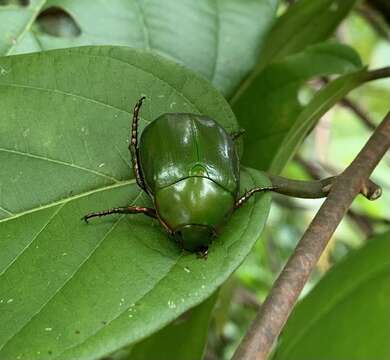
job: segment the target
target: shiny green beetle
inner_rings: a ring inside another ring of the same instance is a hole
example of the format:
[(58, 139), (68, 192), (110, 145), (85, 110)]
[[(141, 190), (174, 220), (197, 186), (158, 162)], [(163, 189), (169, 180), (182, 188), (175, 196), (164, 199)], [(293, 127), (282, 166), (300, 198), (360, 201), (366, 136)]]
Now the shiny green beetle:
[(157, 219), (166, 231), (187, 251), (206, 253), (213, 238), (219, 234), (223, 225), (235, 210), (247, 201), (254, 193), (273, 189), (270, 187), (254, 188), (239, 197), (239, 160), (234, 142), (236, 134), (230, 135), (216, 121), (204, 116), (186, 113), (165, 113), (149, 124), (142, 132), (138, 146), (138, 128), (139, 112), (144, 96), (134, 106), (131, 139), (129, 147), (132, 158), (133, 168), (137, 183), (152, 199), (155, 208), (134, 206), (115, 208), (85, 215), (83, 220), (118, 213), (141, 213)]

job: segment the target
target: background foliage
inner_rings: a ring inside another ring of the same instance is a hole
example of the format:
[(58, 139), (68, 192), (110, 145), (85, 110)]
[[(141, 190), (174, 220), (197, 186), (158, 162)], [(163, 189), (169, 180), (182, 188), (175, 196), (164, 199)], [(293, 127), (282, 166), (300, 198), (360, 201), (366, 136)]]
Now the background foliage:
[[(259, 0), (144, 1), (0, 0), (0, 108), (0, 163), (0, 235), (0, 317), (10, 325), (0, 330), (0, 359), (96, 359), (106, 356), (113, 359), (150, 359), (164, 355), (170, 359), (229, 359), (268, 290), (321, 201), (297, 201), (276, 196), (266, 227), (258, 241), (269, 210), (269, 196), (260, 196), (235, 215), (223, 236), (213, 246), (206, 262), (180, 252), (153, 221), (135, 216), (101, 221), (87, 227), (78, 220), (85, 212), (130, 202), (140, 204), (149, 202), (133, 183), (127, 150), (128, 123), (132, 107), (140, 95), (148, 95), (142, 114), (141, 128), (164, 111), (188, 111), (209, 114), (229, 130), (245, 128), (242, 163), (255, 169), (243, 170), (243, 186), (268, 183), (259, 170), (268, 170), (295, 178), (308, 179), (336, 174), (351, 161), (388, 108), (389, 80), (369, 82), (367, 69), (390, 65), (389, 29), (381, 1), (329, 0), (286, 2)], [(358, 198), (326, 250), (312, 278), (275, 351), (275, 359), (306, 358), (358, 359), (372, 355), (377, 359), (388, 359), (389, 319), (389, 206), (390, 199), (389, 162), (387, 156), (372, 176), (384, 188), (384, 196), (374, 204)], [(332, 347), (319, 340), (333, 336)], [(365, 354), (355, 343), (365, 343)], [(342, 316), (344, 326), (333, 325)], [(76, 48), (85, 44), (97, 47)]]

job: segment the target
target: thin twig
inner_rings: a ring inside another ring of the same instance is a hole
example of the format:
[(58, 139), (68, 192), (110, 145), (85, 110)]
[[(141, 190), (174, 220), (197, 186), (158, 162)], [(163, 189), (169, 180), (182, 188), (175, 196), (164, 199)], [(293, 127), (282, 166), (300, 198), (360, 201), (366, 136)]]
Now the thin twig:
[(367, 4), (362, 3), (358, 5), (357, 5), (355, 9), (359, 15), (363, 17), (380, 38), (389, 39), (390, 34), (389, 31), (383, 22), (380, 18), (380, 14), (367, 5)]
[(360, 118), (363, 123), (368, 129), (372, 131), (375, 130), (376, 126), (374, 122), (370, 117), (358, 104), (346, 97), (339, 101), (342, 105), (350, 110), (359, 118)]
[[(356, 103), (352, 100), (346, 97), (344, 97), (344, 98), (340, 100), (340, 104), (345, 107), (347, 108), (357, 116), (368, 129), (372, 131), (376, 129), (376, 125), (374, 122), (366, 112), (366, 111), (361, 108), (361, 106)], [(329, 84), (328, 83), (330, 82), (328, 78), (324, 76), (323, 76), (319, 78), (321, 85)]]
[(357, 156), (344, 172), (337, 177), (326, 199), (298, 244), (272, 288), (250, 328), (233, 357), (233, 360), (265, 360), (282, 329), (299, 295), (332, 235), (353, 201), (378, 163), (390, 146), (390, 112), (389, 112)]
[(388, 0), (366, 0), (367, 5), (374, 9), (380, 14), (381, 14), (386, 22), (390, 25), (390, 2), (389, 4)]

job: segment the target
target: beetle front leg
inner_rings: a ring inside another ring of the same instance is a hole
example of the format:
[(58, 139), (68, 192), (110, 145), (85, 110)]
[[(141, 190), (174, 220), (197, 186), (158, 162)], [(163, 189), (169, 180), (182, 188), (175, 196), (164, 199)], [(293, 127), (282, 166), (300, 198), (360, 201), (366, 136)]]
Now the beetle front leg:
[(133, 169), (136, 180), (139, 187), (146, 191), (145, 183), (141, 171), (139, 158), (138, 143), (138, 129), (139, 115), (139, 111), (145, 98), (145, 95), (139, 99), (134, 108), (133, 113), (133, 117), (131, 130), (131, 134), (129, 148), (131, 155)]
[(251, 196), (258, 192), (273, 191), (277, 190), (277, 187), (269, 186), (267, 187), (256, 187), (247, 191), (246, 192), (243, 196), (238, 199), (235, 204), (235, 209), (239, 208), (240, 207), (246, 202), (250, 199)]
[(102, 211), (90, 213), (86, 215), (81, 219), (88, 223), (89, 218), (100, 217), (105, 216), (113, 214), (143, 214), (153, 218), (157, 218), (156, 211), (155, 209), (151, 208), (135, 206), (129, 206), (127, 207), (122, 207), (114, 208)]

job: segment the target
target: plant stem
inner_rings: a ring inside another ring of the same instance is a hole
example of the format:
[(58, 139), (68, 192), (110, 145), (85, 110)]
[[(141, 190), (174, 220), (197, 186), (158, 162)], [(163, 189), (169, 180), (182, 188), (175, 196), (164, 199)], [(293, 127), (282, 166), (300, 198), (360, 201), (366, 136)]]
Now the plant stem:
[[(274, 188), (272, 191), (285, 195), (300, 198), (308, 198), (313, 199), (326, 197), (329, 193), (338, 176), (334, 176), (319, 180), (308, 181), (288, 179), (280, 176), (272, 175), (268, 175)], [(365, 197), (370, 200), (377, 200), (381, 195), (382, 191), (380, 187), (368, 178), (362, 185), (360, 192)]]

